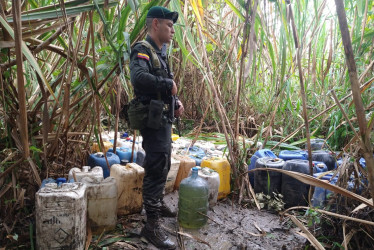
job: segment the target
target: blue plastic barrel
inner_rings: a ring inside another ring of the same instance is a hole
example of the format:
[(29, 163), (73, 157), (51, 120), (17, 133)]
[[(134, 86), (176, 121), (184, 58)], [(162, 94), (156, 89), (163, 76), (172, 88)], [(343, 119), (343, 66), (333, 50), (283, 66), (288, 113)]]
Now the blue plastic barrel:
[[(99, 152), (100, 153), (95, 153), (90, 155), (88, 158), (87, 165), (91, 167), (99, 166), (103, 168), (103, 172), (104, 178), (108, 177), (110, 174), (109, 168), (108, 167), (103, 153)], [(120, 159), (117, 155), (110, 152), (107, 152), (106, 154), (109, 165), (110, 166), (111, 166), (115, 164), (120, 164)]]
[[(328, 197), (332, 192), (332, 191), (319, 187), (315, 187), (315, 189), (312, 200), (312, 205), (315, 207), (323, 207), (326, 205)], [(333, 175), (333, 173), (328, 173), (330, 174), (325, 175), (319, 179), (324, 180), (326, 180), (331, 184), (335, 185), (338, 179), (338, 175), (331, 179)], [(324, 173), (316, 173), (312, 175), (316, 178), (323, 174)]]
[[(120, 148), (116, 148), (116, 153), (118, 156), (120, 160), (122, 160), (124, 159), (129, 161), (130, 162), (132, 152), (132, 148), (124, 147), (118, 147)], [(135, 152), (134, 150), (133, 158), (133, 162), (136, 162), (137, 154), (136, 150)], [(113, 148), (112, 148), (107, 151), (113, 153)]]
[(317, 161), (313, 161), (313, 173), (320, 173), (328, 171), (328, 169), (325, 163)]
[[(282, 174), (282, 190), (283, 200), (285, 203), (285, 207), (287, 208), (295, 206), (303, 206), (307, 205), (309, 189), (309, 185), (306, 184), (286, 174)], [(309, 162), (306, 160), (295, 159), (287, 161), (283, 168), (285, 170), (306, 174), (310, 174)]]
[(302, 150), (283, 150), (282, 152), (281, 150), (278, 157), (286, 161), (287, 160), (297, 159), (306, 160), (308, 159), (308, 155), (306, 151)]
[[(256, 162), (259, 158), (268, 157), (273, 158), (277, 158), (277, 156), (269, 149), (263, 149), (256, 151), (254, 155), (251, 158), (249, 163), (248, 164), (248, 170), (251, 170), (255, 168)], [(249, 177), (251, 185), (254, 186), (254, 173), (249, 173)]]

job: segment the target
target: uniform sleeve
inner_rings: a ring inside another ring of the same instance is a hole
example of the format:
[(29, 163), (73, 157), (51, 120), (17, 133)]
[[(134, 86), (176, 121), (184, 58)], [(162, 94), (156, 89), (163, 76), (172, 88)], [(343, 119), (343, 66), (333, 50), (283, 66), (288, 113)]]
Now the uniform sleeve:
[(158, 92), (163, 93), (170, 93), (173, 85), (173, 80), (171, 79), (153, 75), (151, 73), (151, 63), (152, 59), (150, 53), (141, 45), (136, 45), (132, 50), (130, 57), (130, 73), (131, 81), (136, 91), (146, 94), (157, 94)]

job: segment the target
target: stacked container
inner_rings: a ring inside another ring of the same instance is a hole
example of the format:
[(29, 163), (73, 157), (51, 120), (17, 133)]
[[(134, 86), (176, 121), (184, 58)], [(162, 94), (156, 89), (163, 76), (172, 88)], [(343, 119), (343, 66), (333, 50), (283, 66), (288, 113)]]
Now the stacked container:
[(44, 188), (41, 188), (36, 194), (36, 237), (37, 249), (84, 249), (86, 234), (86, 221), (87, 203), (86, 186), (82, 183), (64, 183), (58, 188), (56, 183), (47, 183)]
[(116, 181), (113, 177), (109, 177), (104, 180), (97, 179), (88, 177), (85, 177), (80, 181), (86, 184), (87, 188), (87, 196), (88, 204), (87, 208), (88, 212), (88, 224), (91, 228), (93, 234), (100, 234), (104, 231), (112, 230), (115, 229), (117, 217), (117, 188)]
[(142, 167), (135, 163), (127, 163), (126, 165), (118, 164), (113, 165), (111, 168), (110, 176), (116, 179), (118, 193), (117, 198), (118, 198), (117, 213), (121, 215), (125, 215), (130, 214), (141, 212), (142, 208), (143, 200), (142, 196), (143, 180), (145, 172)]

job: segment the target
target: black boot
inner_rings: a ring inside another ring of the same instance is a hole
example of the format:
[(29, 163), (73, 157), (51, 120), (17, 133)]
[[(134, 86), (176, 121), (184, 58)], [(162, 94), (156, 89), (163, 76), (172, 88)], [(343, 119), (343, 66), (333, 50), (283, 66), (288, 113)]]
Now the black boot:
[(176, 217), (177, 213), (176, 212), (171, 210), (165, 203), (162, 199), (161, 201), (160, 214), (163, 217)]
[(146, 224), (142, 230), (141, 233), (142, 237), (143, 236), (155, 246), (158, 248), (163, 249), (176, 249), (176, 246), (173, 241), (170, 240), (166, 234), (165, 230), (161, 227), (160, 222), (158, 218), (148, 218)]

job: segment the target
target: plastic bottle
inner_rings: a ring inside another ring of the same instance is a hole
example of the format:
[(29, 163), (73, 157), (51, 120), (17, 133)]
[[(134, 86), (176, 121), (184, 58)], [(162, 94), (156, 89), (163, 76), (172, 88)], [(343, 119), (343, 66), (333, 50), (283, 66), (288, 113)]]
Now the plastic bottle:
[[(270, 171), (256, 171), (254, 181), (254, 189), (255, 193), (262, 193), (273, 196), (273, 192), (277, 193), (281, 193), (281, 188), (282, 174), (278, 172)], [(270, 168), (281, 169), (284, 167), (285, 163), (284, 159), (276, 158), (265, 157), (257, 160), (256, 164), (256, 168)]]
[(84, 249), (86, 234), (86, 220), (87, 204), (86, 185), (82, 183), (64, 183), (58, 188), (56, 183), (47, 183), (44, 188), (42, 188), (37, 192), (35, 197), (36, 213), (36, 241), (37, 249)]
[(191, 176), (183, 180), (180, 185), (179, 194), (179, 199), (178, 208), (179, 206), (178, 219), (179, 225), (185, 228), (199, 228), (205, 225), (207, 221), (208, 201), (208, 184), (205, 180), (198, 176), (198, 168), (193, 167)]
[(91, 230), (93, 234), (101, 234), (104, 230), (107, 231), (115, 229), (116, 224), (117, 220), (117, 188), (116, 181), (113, 177), (109, 177), (104, 180), (101, 177), (101, 180), (89, 177), (82, 177), (81, 182), (86, 184), (87, 188), (87, 197), (88, 203), (87, 207), (88, 213), (88, 220)]
[(117, 213), (121, 215), (125, 215), (130, 214), (141, 212), (142, 208), (143, 200), (142, 194), (143, 184), (143, 179), (145, 173), (143, 168), (135, 163), (127, 163), (122, 162), (121, 164), (114, 164), (111, 168), (110, 176), (116, 179), (118, 194), (118, 198)]

